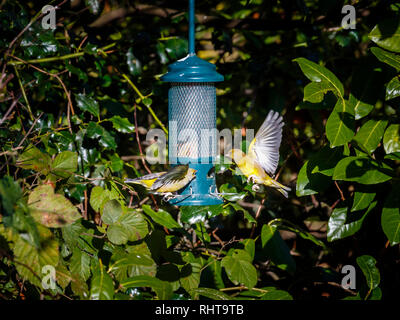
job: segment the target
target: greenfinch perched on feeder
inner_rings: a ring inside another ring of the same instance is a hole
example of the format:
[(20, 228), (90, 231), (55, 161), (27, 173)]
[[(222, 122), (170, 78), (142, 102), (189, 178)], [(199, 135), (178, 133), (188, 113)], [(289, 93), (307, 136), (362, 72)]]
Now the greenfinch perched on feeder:
[(228, 152), (227, 157), (232, 158), (240, 170), (247, 178), (248, 183), (251, 179), (254, 184), (253, 189), (256, 192), (260, 190), (259, 185), (263, 185), (277, 189), (281, 193), (287, 198), (288, 197), (288, 193), (291, 189), (281, 184), (272, 178), (276, 170), (279, 160), (279, 149), (282, 138), (282, 128), (284, 124), (283, 120), (279, 113), (271, 110), (268, 114), (265, 120), (258, 131), (255, 137), (250, 144), (247, 155), (239, 149), (233, 149)]
[(162, 172), (149, 174), (135, 179), (126, 179), (124, 183), (130, 183), (139, 184), (147, 188), (151, 193), (158, 194), (162, 194), (166, 197), (171, 196), (174, 192), (178, 191), (183, 188), (191, 181), (196, 177), (196, 170), (191, 168), (187, 165), (176, 165), (170, 169), (166, 172)]

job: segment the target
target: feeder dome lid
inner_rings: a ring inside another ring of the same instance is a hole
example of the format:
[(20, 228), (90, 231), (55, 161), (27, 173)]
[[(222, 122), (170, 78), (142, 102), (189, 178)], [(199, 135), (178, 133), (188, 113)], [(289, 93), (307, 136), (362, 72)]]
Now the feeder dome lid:
[(168, 66), (168, 73), (167, 73), (161, 77), (161, 80), (167, 82), (219, 82), (224, 80), (224, 77), (216, 71), (216, 66), (198, 57), (193, 52), (185, 57)]

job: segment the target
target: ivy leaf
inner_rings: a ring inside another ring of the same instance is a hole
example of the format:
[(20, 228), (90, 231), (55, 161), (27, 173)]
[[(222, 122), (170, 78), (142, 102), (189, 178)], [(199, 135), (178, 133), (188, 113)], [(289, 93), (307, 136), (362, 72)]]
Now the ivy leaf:
[(137, 59), (133, 53), (133, 49), (131, 48), (129, 48), (126, 56), (127, 60), (126, 59), (127, 63), (130, 73), (134, 76), (138, 76), (141, 74), (142, 70), (142, 65), (139, 59)]
[(84, 94), (75, 94), (75, 98), (77, 103), (77, 106), (82, 110), (90, 113), (96, 117), (97, 119), (99, 116), (99, 105), (97, 101), (93, 98)]
[(381, 47), (388, 50), (395, 52), (400, 52), (400, 26), (399, 19), (395, 18), (393, 19), (387, 19), (382, 21), (376, 25), (370, 33), (369, 36), (370, 39)]
[(58, 228), (66, 226), (81, 218), (81, 216), (78, 212), (77, 208), (71, 204), (71, 202), (62, 195), (54, 193), (54, 189), (49, 185), (42, 185), (35, 188), (29, 195), (28, 204), (34, 219), (45, 226), (54, 228)]
[(400, 152), (400, 125), (398, 124), (392, 124), (387, 128), (385, 133), (384, 136), (383, 141), (385, 152), (388, 154), (398, 152)]
[(382, 138), (386, 127), (388, 122), (385, 120), (376, 120), (372, 119), (364, 123), (359, 130), (355, 136), (354, 141), (363, 146), (365, 150), (371, 153), (376, 149)]
[(156, 212), (148, 205), (143, 205), (142, 207), (143, 211), (147, 214), (157, 223), (162, 226), (164, 226), (169, 229), (177, 228), (181, 228), (181, 227), (173, 218), (168, 212), (162, 209), (158, 209), (160, 210)]
[(331, 147), (334, 147), (344, 145), (350, 141), (353, 138), (355, 129), (354, 118), (354, 111), (350, 105), (349, 102), (343, 99), (338, 99), (338, 100), (326, 123), (326, 135), (330, 143)]
[(305, 76), (309, 79), (314, 82), (325, 82), (324, 86), (330, 89), (338, 96), (343, 97), (344, 93), (344, 89), (342, 84), (339, 80), (331, 71), (326, 68), (319, 65), (304, 58), (299, 58), (292, 60), (298, 63)]
[(131, 133), (133, 132), (135, 128), (133, 124), (131, 124), (129, 120), (127, 118), (123, 118), (119, 116), (114, 116), (108, 120), (110, 120), (112, 122), (114, 129), (122, 133)]
[(251, 263), (252, 260), (250, 255), (246, 251), (238, 249), (235, 249), (232, 254), (224, 257), (221, 262), (221, 266), (224, 267), (227, 274), (230, 280), (235, 284), (242, 284), (249, 288), (253, 288), (257, 282), (257, 271)]
[(383, 211), (382, 209), (381, 222), (382, 228), (385, 234), (389, 240), (392, 246), (400, 243), (400, 200), (399, 193), (398, 184), (392, 186), (393, 187), (391, 192), (385, 201)]
[(378, 287), (378, 286), (380, 282), (380, 275), (379, 271), (376, 267), (376, 261), (372, 256), (366, 255), (362, 255), (364, 256), (357, 257), (356, 262), (357, 260), (357, 263), (361, 269), (366, 279), (368, 287), (372, 290)]

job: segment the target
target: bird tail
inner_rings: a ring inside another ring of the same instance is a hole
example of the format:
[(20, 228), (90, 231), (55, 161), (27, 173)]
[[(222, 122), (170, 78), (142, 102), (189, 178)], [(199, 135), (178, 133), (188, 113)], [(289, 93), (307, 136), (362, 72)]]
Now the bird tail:
[(132, 183), (141, 185), (148, 188), (152, 186), (155, 180), (157, 179), (164, 174), (166, 173), (164, 172), (160, 172), (158, 173), (154, 173), (146, 175), (133, 179), (125, 179), (124, 182), (127, 183)]
[(271, 179), (266, 180), (264, 184), (267, 186), (272, 187), (278, 190), (281, 194), (287, 198), (288, 198), (288, 192), (291, 191), (291, 188), (288, 187), (271, 178)]

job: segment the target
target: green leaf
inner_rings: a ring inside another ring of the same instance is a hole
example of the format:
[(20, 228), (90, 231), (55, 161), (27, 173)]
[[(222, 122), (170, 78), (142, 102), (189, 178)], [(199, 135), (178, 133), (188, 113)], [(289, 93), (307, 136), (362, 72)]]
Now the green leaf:
[(400, 198), (399, 193), (398, 184), (393, 185), (391, 193), (388, 196), (385, 201), (383, 211), (382, 209), (381, 222), (382, 228), (385, 234), (389, 240), (392, 246), (400, 243)]
[(18, 183), (14, 181), (12, 177), (8, 176), (5, 176), (0, 179), (0, 196), (2, 208), (7, 215), (11, 216), (14, 212), (14, 207), (17, 202), (22, 196), (22, 191)]
[(241, 242), (244, 246), (244, 250), (250, 255), (251, 259), (251, 261), (253, 261), (255, 253), (255, 240), (249, 238), (242, 241)]
[(383, 141), (385, 152), (388, 154), (398, 152), (400, 152), (400, 125), (398, 124), (392, 124), (387, 128), (385, 133), (384, 136)]
[(330, 90), (332, 90), (328, 82), (326, 81), (322, 81), (320, 82), (312, 82), (306, 85), (304, 89), (304, 96), (303, 101), (308, 101), (312, 103), (319, 103), (324, 100), (324, 95)]
[(273, 220), (268, 223), (269, 226), (277, 227), (280, 230), (285, 230), (290, 231), (297, 234), (297, 235), (306, 240), (308, 240), (319, 246), (325, 248), (325, 244), (320, 240), (319, 240), (310, 233), (303, 230), (290, 222), (283, 219), (278, 218)]
[(76, 152), (68, 151), (64, 151), (59, 154), (58, 154), (54, 160), (51, 165), (51, 173), (55, 175), (57, 179), (57, 177), (67, 178), (71, 176), (74, 172), (76, 172), (78, 164), (78, 156)]
[(334, 92), (337, 96), (343, 97), (344, 93), (343, 85), (335, 75), (331, 71), (326, 68), (319, 65), (304, 58), (299, 58), (292, 60), (298, 63), (305, 76), (309, 79), (314, 82), (326, 82), (323, 86), (328, 88)]
[(117, 200), (110, 200), (104, 205), (102, 217), (103, 222), (110, 225), (116, 223), (119, 219), (122, 216), (123, 212), (121, 205)]
[(266, 255), (277, 267), (290, 273), (294, 273), (296, 268), (296, 264), (293, 258), (290, 253), (290, 249), (281, 237), (279, 232), (276, 226), (270, 225), (263, 225), (261, 232), (261, 238), (263, 250), (265, 251)]
[(58, 264), (59, 258), (58, 241), (54, 239), (53, 235), (50, 230), (39, 225), (38, 228), (40, 236), (40, 247), (36, 248), (20, 237), (19, 237), (14, 246), (14, 257), (15, 261), (20, 262), (15, 264), (18, 273), (23, 279), (28, 281), (37, 286), (41, 287), (42, 272), (42, 268), (47, 265), (53, 266), (55, 269)]
[(89, 278), (90, 274), (90, 257), (88, 254), (77, 247), (75, 247), (74, 246), (72, 255), (70, 261), (70, 270), (72, 274), (76, 275), (80, 278), (85, 281)]
[(113, 189), (111, 190), (106, 190), (99, 186), (95, 186), (92, 190), (91, 192), (90, 199), (90, 204), (93, 209), (93, 210), (98, 211), (97, 212), (102, 210), (105, 203), (109, 201), (110, 200), (118, 199), (119, 198), (119, 194), (115, 191)]
[(224, 267), (229, 279), (236, 285), (240, 283), (244, 285), (249, 288), (253, 288), (257, 282), (257, 271), (251, 263), (252, 260), (250, 255), (246, 251), (238, 249), (235, 249), (231, 256), (226, 256), (222, 259), (221, 263), (222, 267)]
[(293, 300), (292, 296), (287, 292), (283, 290), (278, 290), (274, 289), (276, 290), (272, 290), (264, 294), (261, 298), (261, 300)]
[(149, 287), (154, 291), (155, 291), (159, 299), (162, 300), (170, 299), (172, 297), (173, 291), (171, 284), (169, 282), (160, 280), (154, 277), (142, 275), (141, 276), (137, 276), (129, 278), (121, 282), (120, 285), (125, 288)]
[(386, 89), (386, 95), (385, 100), (388, 100), (393, 99), (400, 96), (400, 82), (399, 77), (395, 77), (387, 84)]
[(223, 207), (222, 203), (221, 205), (197, 206), (183, 206), (180, 208), (181, 212), (181, 221), (185, 223), (191, 224), (195, 224), (199, 222), (203, 222), (207, 219), (209, 219), (222, 213)]
[(114, 129), (122, 133), (132, 133), (135, 129), (134, 125), (130, 123), (130, 122), (127, 118), (123, 118), (119, 116), (114, 116), (108, 120), (110, 120), (112, 122)]
[(86, 135), (90, 138), (94, 139), (98, 139), (98, 141), (101, 146), (105, 148), (109, 148), (115, 150), (117, 146), (115, 139), (109, 132), (100, 125), (92, 121), (90, 123), (89, 121), (86, 131)]
[(238, 192), (236, 187), (233, 186), (228, 183), (226, 183), (220, 186), (220, 193), (222, 193), (222, 197), (227, 200), (233, 202), (235, 202), (243, 199), (247, 196), (247, 192), (243, 191), (242, 192)]
[(357, 257), (356, 262), (357, 260), (357, 263), (361, 269), (366, 279), (368, 287), (372, 290), (379, 286), (380, 280), (380, 275), (379, 271), (376, 267), (376, 261), (372, 256), (366, 255), (362, 255), (364, 256)]
[(397, 55), (377, 47), (372, 47), (371, 49), (372, 53), (376, 56), (378, 60), (389, 65), (390, 66), (394, 68), (398, 71), (400, 71), (400, 56)]
[(40, 172), (45, 175), (47, 175), (50, 169), (51, 159), (49, 155), (41, 152), (40, 150), (33, 146), (30, 146), (18, 157), (16, 165), (24, 169), (31, 169), (35, 171)]
[(310, 157), (310, 161), (309, 165), (312, 169), (310, 174), (319, 173), (328, 176), (332, 176), (336, 165), (339, 161), (345, 157), (344, 152), (344, 147), (339, 147), (331, 148), (327, 145), (320, 149), (317, 153)]
[(326, 123), (326, 135), (330, 143), (331, 147), (334, 147), (344, 145), (350, 141), (353, 138), (355, 129), (354, 128), (354, 111), (348, 101), (346, 101), (343, 99), (338, 99), (338, 100)]
[(323, 191), (328, 188), (331, 181), (330, 177), (325, 175), (318, 172), (312, 173), (315, 167), (315, 163), (309, 162), (311, 161), (306, 161), (303, 166), (300, 170), (297, 178), (296, 191), (296, 195), (300, 197), (301, 196), (311, 195)]
[(181, 227), (173, 218), (168, 212), (162, 209), (158, 209), (160, 210), (156, 212), (148, 205), (143, 205), (142, 207), (143, 211), (147, 214), (157, 223), (162, 226), (164, 226), (169, 229), (177, 228), (181, 228)]
[(186, 252), (183, 256), (183, 260), (188, 263), (182, 267), (180, 271), (180, 283), (183, 288), (189, 293), (194, 289), (198, 287), (200, 283), (201, 269), (202, 266), (200, 258), (195, 258), (191, 252)]
[[(327, 238), (330, 242), (350, 236), (356, 233), (361, 227), (364, 220), (367, 216), (376, 206), (377, 202), (371, 203), (367, 211), (358, 219), (359, 216), (354, 213), (348, 216), (348, 207), (339, 207), (335, 208), (330, 217), (328, 223)], [(348, 221), (350, 216), (351, 221)]]
[(127, 243), (129, 241), (134, 241), (139, 240), (143, 238), (147, 235), (148, 231), (148, 227), (147, 223), (142, 215), (136, 211), (130, 210), (123, 212), (123, 209), (118, 201), (114, 200), (111, 200), (104, 205), (102, 219), (105, 223), (109, 225), (107, 229), (107, 236), (109, 240), (113, 243), (118, 245)]
[(42, 185), (35, 188), (29, 195), (28, 204), (33, 218), (38, 222), (48, 227), (57, 228), (66, 226), (72, 223), (81, 217), (76, 207), (72, 205), (72, 203), (62, 195), (54, 193), (54, 189), (49, 185)]
[(129, 70), (129, 71), (133, 76), (137, 76), (141, 74), (142, 70), (142, 65), (139, 59), (137, 59), (133, 53), (133, 49), (131, 48), (129, 48), (126, 56), (127, 60), (126, 59), (127, 63)]
[(351, 212), (362, 210), (368, 207), (373, 200), (374, 200), (376, 193), (372, 192), (360, 192), (356, 191), (354, 194), (354, 198), (353, 203), (351, 210)]
[(375, 120), (371, 119), (364, 123), (359, 130), (354, 138), (354, 142), (355, 141), (363, 146), (365, 150), (371, 153), (376, 149), (382, 138), (386, 127), (388, 122), (385, 120)]
[(90, 298), (92, 300), (112, 300), (114, 295), (114, 286), (112, 278), (107, 274), (101, 265), (98, 272), (94, 274), (92, 280), (91, 279)]
[(191, 290), (191, 294), (192, 296), (197, 295), (203, 296), (210, 299), (215, 300), (231, 300), (231, 297), (223, 292), (221, 292), (221, 291), (209, 288), (196, 288)]
[(337, 165), (334, 170), (333, 179), (336, 180), (352, 181), (368, 185), (381, 183), (392, 179), (393, 172), (392, 168), (387, 165), (383, 163), (379, 163), (369, 158), (363, 157), (357, 157), (351, 156), (341, 160)]
[(392, 19), (387, 19), (380, 22), (376, 25), (370, 33), (369, 36), (370, 39), (381, 47), (388, 50), (395, 52), (400, 52), (400, 21), (397, 17)]
[(99, 105), (97, 101), (93, 98), (84, 94), (75, 94), (75, 98), (77, 103), (77, 105), (81, 110), (89, 112), (97, 118), (99, 117)]

